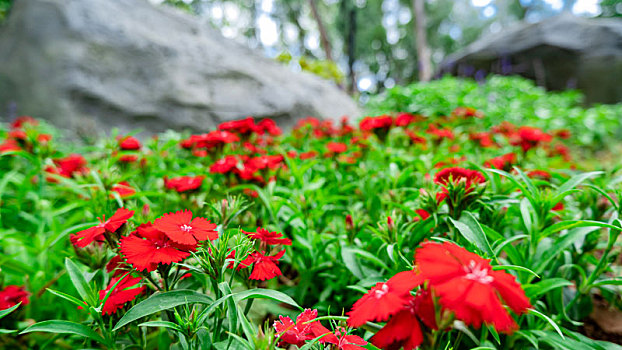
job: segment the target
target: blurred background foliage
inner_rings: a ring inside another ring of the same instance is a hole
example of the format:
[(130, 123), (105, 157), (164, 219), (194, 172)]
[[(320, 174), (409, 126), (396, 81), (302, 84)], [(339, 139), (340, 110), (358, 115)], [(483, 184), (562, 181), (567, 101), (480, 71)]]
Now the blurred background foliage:
[[(168, 4), (196, 14), (221, 31), (223, 35), (263, 51), (266, 55), (290, 64), (296, 69), (307, 70), (343, 85), (351, 92), (361, 92), (365, 103), (367, 94), (377, 93), (397, 85), (403, 85), (418, 80), (419, 66), (416, 47), (414, 4), (417, 0), (151, 0), (152, 2)], [(427, 43), (431, 52), (431, 63), (434, 68), (448, 55), (461, 49), (483, 35), (498, 32), (520, 21), (533, 22), (566, 12), (585, 17), (622, 17), (622, 1), (618, 0), (425, 0)]]
[[(420, 63), (417, 57), (414, 7), (417, 0), (146, 0), (156, 4), (173, 6), (200, 17), (227, 37), (262, 51), (267, 56), (288, 64), (294, 69), (308, 71), (335, 82), (352, 93), (362, 93), (362, 102), (366, 102), (368, 94), (377, 93), (397, 85), (404, 85), (418, 80)], [(436, 67), (446, 56), (461, 49), (483, 35), (498, 32), (520, 21), (533, 22), (566, 12), (585, 17), (622, 17), (622, 0), (421, 0), (425, 7), (427, 42), (430, 51), (432, 67)], [(0, 0), (0, 21), (6, 17), (14, 0)]]

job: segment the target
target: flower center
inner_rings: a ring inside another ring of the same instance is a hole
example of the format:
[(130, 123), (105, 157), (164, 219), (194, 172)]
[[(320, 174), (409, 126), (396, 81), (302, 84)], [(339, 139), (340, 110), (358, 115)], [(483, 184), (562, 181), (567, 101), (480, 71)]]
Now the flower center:
[(483, 268), (478, 264), (475, 261), (471, 260), (468, 266), (463, 267), (466, 273), (465, 278), (471, 280), (484, 284), (489, 284), (494, 280), (492, 276), (488, 275), (488, 268)]
[(382, 297), (388, 293), (389, 289), (388, 285), (387, 284), (383, 284), (379, 289), (375, 290), (375, 292), (374, 296), (378, 299), (382, 298)]
[(181, 227), (180, 225), (180, 229), (185, 232), (190, 232), (192, 230), (192, 226), (191, 226), (184, 224)]

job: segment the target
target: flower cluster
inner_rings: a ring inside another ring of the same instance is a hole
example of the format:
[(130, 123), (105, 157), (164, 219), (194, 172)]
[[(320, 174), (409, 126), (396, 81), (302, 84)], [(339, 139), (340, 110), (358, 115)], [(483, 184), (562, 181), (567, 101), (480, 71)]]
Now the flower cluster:
[(415, 349), (424, 342), (423, 329), (432, 331), (449, 327), (455, 319), (477, 328), (484, 324), (493, 325), (498, 332), (511, 333), (519, 327), (505, 308), (504, 304), (516, 314), (523, 314), (532, 306), (524, 292), (513, 276), (503, 271), (493, 271), (489, 261), (452, 243), (437, 243), (427, 242), (415, 251), (415, 271), (400, 272), (384, 283), (379, 283), (354, 304), (348, 315), (348, 326), (357, 327), (371, 321), (383, 322), (388, 320), (385, 326), (372, 337), (371, 342), (382, 349), (392, 349), (402, 347), (406, 350)]

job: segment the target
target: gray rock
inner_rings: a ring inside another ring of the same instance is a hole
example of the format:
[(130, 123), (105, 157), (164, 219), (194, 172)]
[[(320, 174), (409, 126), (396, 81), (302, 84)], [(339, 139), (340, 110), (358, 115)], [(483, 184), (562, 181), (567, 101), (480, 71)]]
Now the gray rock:
[(577, 88), (583, 91), (587, 102), (614, 103), (622, 100), (622, 19), (588, 19), (575, 17), (571, 15), (561, 15), (535, 24), (521, 24), (502, 32), (482, 38), (457, 53), (450, 56), (441, 64), (439, 74), (448, 73), (461, 76), (484, 77), (487, 73), (510, 74), (518, 74), (536, 81), (539, 85), (551, 90), (561, 90), (569, 88)]
[(280, 125), (289, 126), (298, 118), (308, 116), (338, 118), (344, 115), (357, 118), (361, 113), (352, 99), (330, 83), (308, 73), (297, 73), (239, 44), (225, 38), (198, 18), (171, 8), (157, 7), (144, 0), (17, 0), (0, 34), (0, 114), (6, 119), (6, 110), (16, 106), (17, 113), (45, 119), (62, 128), (89, 133), (118, 127), (123, 131), (139, 128), (152, 132), (168, 129), (191, 129), (199, 131), (211, 128), (221, 122), (250, 116), (274, 118)]

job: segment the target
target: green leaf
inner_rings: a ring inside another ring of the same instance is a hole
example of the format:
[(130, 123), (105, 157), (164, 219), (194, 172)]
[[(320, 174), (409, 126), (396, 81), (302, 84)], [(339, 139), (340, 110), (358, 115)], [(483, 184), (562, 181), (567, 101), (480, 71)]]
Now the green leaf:
[(80, 307), (84, 307), (85, 303), (74, 297), (65, 293), (53, 290), (48, 288), (47, 291), (66, 300), (67, 300), (76, 305)]
[(242, 300), (245, 300), (251, 298), (261, 298), (268, 299), (287, 304), (295, 307), (302, 311), (303, 308), (299, 305), (289, 296), (281, 292), (275, 290), (267, 289), (251, 289), (234, 294), (234, 299), (237, 303)]
[(59, 320), (49, 320), (40, 322), (33, 325), (19, 333), (22, 334), (33, 332), (43, 332), (67, 334), (73, 334), (88, 338), (102, 344), (108, 345), (104, 338), (90, 328), (84, 325), (72, 322)]
[(464, 212), (463, 213), (459, 220), (457, 221), (450, 218), (449, 219), (467, 241), (472, 243), (481, 251), (491, 258), (496, 258), (483, 230), (479, 223), (475, 218), (471, 212)]
[(176, 290), (167, 292), (155, 294), (131, 308), (117, 323), (113, 329), (115, 331), (128, 324), (136, 320), (149, 315), (165, 310), (181, 305), (196, 303), (207, 304), (211, 304), (213, 299), (204, 294), (189, 290)]
[(591, 285), (591, 286), (595, 287), (609, 285), (622, 285), (622, 278), (613, 278), (609, 279), (605, 279), (598, 281), (597, 281)]
[(523, 288), (528, 297), (533, 298), (538, 298), (543, 295), (550, 291), (555, 289), (573, 285), (573, 283), (563, 278), (549, 278), (551, 279), (546, 279), (533, 284), (523, 285)]
[(557, 324), (550, 318), (542, 313), (532, 308), (533, 309), (528, 309), (528, 313), (534, 315), (550, 324), (560, 336), (563, 339), (565, 339), (563, 334), (561, 330)]
[(613, 225), (602, 222), (597, 221), (585, 220), (568, 220), (556, 223), (548, 227), (539, 234), (540, 238), (546, 237), (552, 234), (564, 230), (579, 227), (601, 227), (619, 230), (619, 228)]
[(594, 171), (596, 172), (591, 172), (579, 174), (571, 178), (561, 185), (557, 190), (551, 202), (553, 203), (557, 203), (563, 199), (567, 194), (567, 193), (586, 180), (592, 177), (598, 176), (604, 173), (601, 171)]
[(87, 282), (82, 272), (76, 264), (69, 258), (65, 258), (65, 266), (67, 271), (74, 286), (83, 300), (90, 304), (94, 301), (94, 293), (90, 286)]
[(13, 311), (17, 309), (21, 304), (21, 302), (18, 302), (17, 304), (9, 308), (2, 310), (0, 310), (0, 320), (9, 314)]
[(512, 270), (526, 272), (532, 275), (537, 278), (540, 278), (540, 276), (531, 270), (523, 266), (513, 265), (496, 265), (491, 268), (496, 271), (499, 270)]
[(145, 322), (138, 325), (138, 327), (159, 327), (171, 329), (176, 331), (183, 332), (183, 329), (178, 325), (172, 322), (164, 321), (148, 321), (150, 322)]

